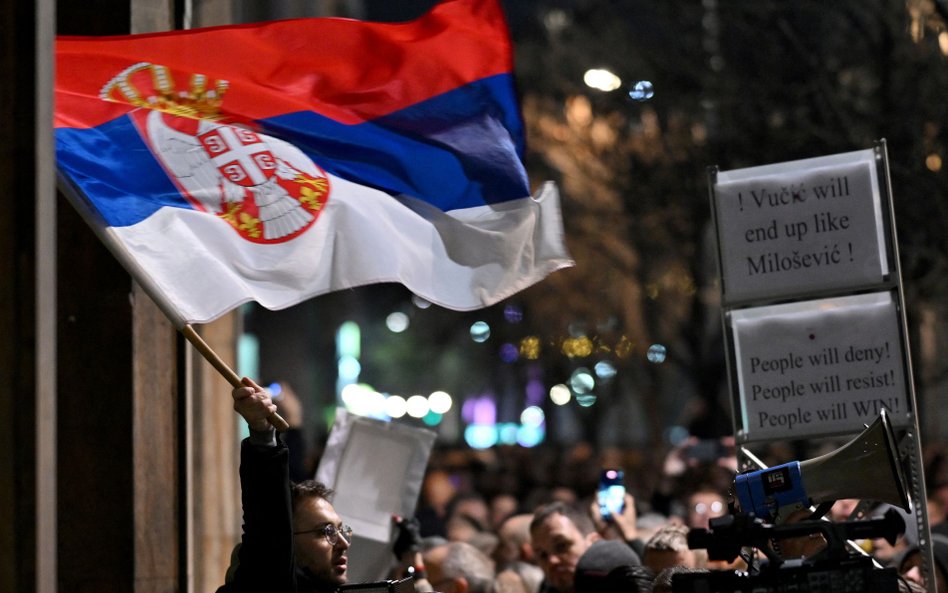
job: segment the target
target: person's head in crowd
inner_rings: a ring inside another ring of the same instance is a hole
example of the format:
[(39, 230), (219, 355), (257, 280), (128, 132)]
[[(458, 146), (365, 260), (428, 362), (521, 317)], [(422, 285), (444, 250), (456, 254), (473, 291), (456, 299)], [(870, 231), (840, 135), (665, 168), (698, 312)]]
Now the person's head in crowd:
[(705, 573), (710, 572), (706, 569), (700, 569), (690, 568), (683, 566), (674, 566), (665, 569), (657, 573), (652, 583), (652, 593), (672, 593), (673, 587), (672, 585), (675, 575), (689, 573)]
[(494, 533), (489, 531), (485, 531), (474, 534), (467, 542), (475, 547), (490, 558), (492, 558), (495, 551), (498, 546), (499, 540), (498, 536)]
[(698, 568), (699, 561), (695, 550), (689, 549), (687, 539), (689, 528), (683, 525), (668, 525), (658, 530), (651, 538), (646, 541), (644, 551), (643, 564), (656, 574), (667, 568), (674, 566), (684, 566), (688, 568)]
[(544, 577), (542, 569), (531, 563), (520, 561), (516, 561), (506, 565), (506, 567), (498, 571), (495, 580), (495, 593), (512, 593), (516, 592), (531, 593), (539, 593)]
[(638, 536), (641, 540), (646, 541), (663, 527), (670, 524), (670, 519), (661, 513), (653, 512), (646, 512), (637, 516), (636, 525), (636, 529)]
[(422, 556), (428, 575), (428, 580), (434, 590), (443, 593), (491, 593), (495, 577), (494, 565), (490, 558), (473, 546), (464, 542), (451, 542), (425, 551)]
[(291, 491), (293, 514), (293, 533), (296, 562), (300, 569), (310, 578), (333, 589), (346, 583), (348, 579), (348, 550), (351, 544), (352, 531), (342, 521), (330, 501), (333, 492), (321, 483), (314, 480), (306, 480), (292, 486)]
[(474, 533), (486, 531), (490, 520), (489, 508), (483, 496), (475, 492), (460, 492), (453, 497), (446, 508), (446, 529), (448, 539), (452, 541), (467, 541)]
[(719, 491), (709, 486), (700, 486), (692, 491), (686, 499), (686, 525), (690, 528), (708, 528), (710, 520), (727, 514), (727, 500)]
[(422, 489), (422, 501), (440, 516), (443, 517), (447, 514), (447, 508), (450, 501), (456, 496), (456, 488), (453, 483), (449, 474), (443, 470), (435, 469), (428, 472), (423, 480)]
[(558, 593), (573, 593), (576, 564), (592, 543), (600, 537), (593, 527), (591, 520), (573, 507), (560, 502), (554, 502), (537, 508), (530, 525), (530, 532), (535, 560), (544, 573), (546, 583)]
[[(921, 548), (914, 545), (909, 547), (895, 559), (895, 566), (899, 574), (905, 579), (915, 583), (927, 589), (931, 589), (925, 581), (922, 569), (923, 563)], [(937, 533), (932, 535), (931, 541), (934, 560), (933, 570), (936, 587), (939, 592), (948, 591), (948, 537)]]
[(574, 589), (575, 593), (636, 593), (636, 591), (649, 591), (652, 574), (642, 567), (640, 559), (627, 543), (616, 540), (597, 540), (591, 544), (578, 560), (575, 568)]
[(475, 536), (484, 532), (484, 526), (475, 519), (465, 514), (453, 514), (446, 520), (445, 529), (447, 539), (451, 541), (463, 541), (468, 542), (472, 540)]
[(498, 568), (503, 568), (512, 562), (519, 561), (533, 562), (533, 552), (530, 533), (530, 524), (534, 516), (529, 513), (521, 513), (509, 517), (499, 525), (497, 530), (498, 544), (494, 551), (493, 558)]
[(513, 494), (507, 493), (499, 493), (490, 498), (489, 504), (490, 512), (490, 528), (496, 530), (508, 518), (516, 514), (519, 507), (519, 501)]

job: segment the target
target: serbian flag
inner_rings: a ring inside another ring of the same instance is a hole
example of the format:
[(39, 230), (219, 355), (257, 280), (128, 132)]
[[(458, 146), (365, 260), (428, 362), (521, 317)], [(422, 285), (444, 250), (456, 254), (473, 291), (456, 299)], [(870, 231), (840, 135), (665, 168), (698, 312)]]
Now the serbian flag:
[(512, 76), (512, 50), (504, 16), (496, 0), (447, 0), (414, 22), (387, 24), (341, 19), (304, 19), (153, 34), (93, 38), (63, 37), (56, 40), (55, 137), (60, 183), (115, 255), (179, 326), (210, 321), (251, 299), (270, 309), (281, 309), (326, 292), (379, 282), (400, 282), (421, 297), (450, 309), (469, 310), (491, 305), (573, 263), (565, 248), (556, 187), (548, 183), (533, 198), (523, 164), (524, 132)]

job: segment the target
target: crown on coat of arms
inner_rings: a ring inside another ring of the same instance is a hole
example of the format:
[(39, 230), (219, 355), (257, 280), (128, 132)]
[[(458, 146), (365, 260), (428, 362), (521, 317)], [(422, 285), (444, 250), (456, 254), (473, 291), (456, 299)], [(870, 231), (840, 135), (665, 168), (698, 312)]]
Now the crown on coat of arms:
[(168, 68), (163, 65), (141, 62), (124, 69), (100, 89), (100, 99), (108, 101), (125, 103), (188, 118), (217, 120), (222, 119), (219, 109), (229, 85), (227, 80), (218, 80), (208, 89), (208, 78), (202, 74), (192, 74), (188, 90), (176, 90), (174, 80)]

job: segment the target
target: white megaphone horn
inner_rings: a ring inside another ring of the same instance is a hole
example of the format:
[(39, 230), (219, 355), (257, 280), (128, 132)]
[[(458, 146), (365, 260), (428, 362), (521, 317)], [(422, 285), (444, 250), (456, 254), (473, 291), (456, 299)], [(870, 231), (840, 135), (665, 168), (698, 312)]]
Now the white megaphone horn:
[(827, 454), (800, 462), (796, 461), (770, 468), (738, 475), (735, 481), (735, 491), (743, 512), (750, 513), (769, 521), (780, 522), (795, 510), (849, 498), (889, 503), (909, 512), (911, 508), (892, 426), (887, 412), (884, 408), (877, 419), (861, 433), (843, 446)]

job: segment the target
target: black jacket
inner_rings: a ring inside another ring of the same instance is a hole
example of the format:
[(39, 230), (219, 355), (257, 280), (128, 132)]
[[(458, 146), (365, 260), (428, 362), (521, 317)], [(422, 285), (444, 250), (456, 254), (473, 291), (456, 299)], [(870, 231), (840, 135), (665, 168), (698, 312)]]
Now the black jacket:
[(242, 540), (237, 553), (237, 565), (228, 571), (228, 580), (216, 593), (332, 593), (334, 588), (323, 588), (304, 571), (296, 566), (293, 545), (292, 512), (287, 447), (279, 438), (276, 446), (255, 444), (246, 439), (241, 444), (240, 480), (242, 492), (243, 524)]

